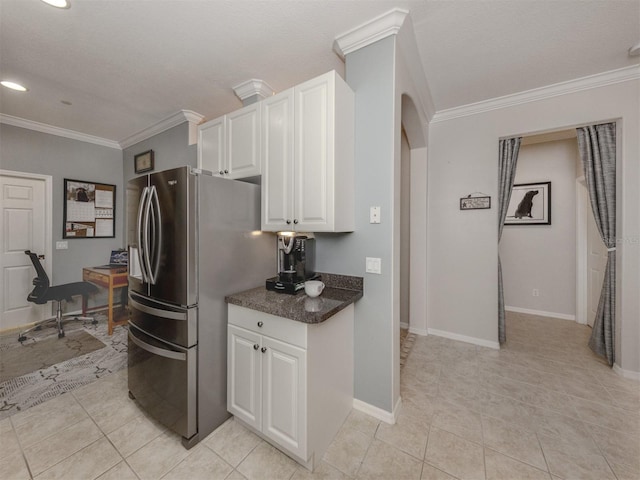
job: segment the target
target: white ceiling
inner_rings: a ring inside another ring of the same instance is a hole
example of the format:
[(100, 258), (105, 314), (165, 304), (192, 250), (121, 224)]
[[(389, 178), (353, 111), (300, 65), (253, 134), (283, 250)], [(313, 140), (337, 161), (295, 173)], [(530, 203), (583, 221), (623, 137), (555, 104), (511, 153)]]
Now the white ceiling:
[(243, 106), (231, 88), (252, 78), (262, 79), (277, 92), (332, 69), (344, 74), (344, 64), (332, 48), (336, 37), (396, 7), (409, 10), (414, 27), (417, 45), (437, 111), (637, 64), (640, 58), (627, 56), (627, 49), (640, 41), (640, 0), (411, 0), (71, 0), (71, 9), (58, 10), (37, 0), (0, 0), (0, 77), (21, 82), (30, 89), (26, 94), (0, 89), (0, 113), (119, 142), (181, 110), (192, 110), (211, 119)]

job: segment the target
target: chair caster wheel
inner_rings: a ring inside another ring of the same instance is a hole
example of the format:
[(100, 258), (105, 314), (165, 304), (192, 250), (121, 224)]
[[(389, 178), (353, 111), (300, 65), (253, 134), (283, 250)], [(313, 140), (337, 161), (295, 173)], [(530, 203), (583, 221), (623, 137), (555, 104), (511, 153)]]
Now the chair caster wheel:
[(58, 334), (58, 338), (63, 338), (65, 335), (65, 333), (63, 332), (59, 332)]
[(98, 324), (98, 321), (95, 319), (91, 321), (91, 324), (96, 325)]
[(18, 339), (19, 342), (23, 342), (27, 340), (27, 337), (23, 335), (21, 336), (19, 336)]
[(40, 325), (36, 326), (34, 329), (35, 331), (39, 331), (42, 330), (42, 326)]
[(135, 400), (135, 397), (129, 390), (128, 395), (131, 400)]

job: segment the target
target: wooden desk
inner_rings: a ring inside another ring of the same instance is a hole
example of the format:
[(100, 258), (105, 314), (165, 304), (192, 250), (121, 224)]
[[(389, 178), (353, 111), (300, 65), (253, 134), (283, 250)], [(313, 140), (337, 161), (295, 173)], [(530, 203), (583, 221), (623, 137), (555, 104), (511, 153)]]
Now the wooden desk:
[[(114, 317), (114, 290), (123, 288), (128, 286), (128, 274), (126, 268), (110, 269), (106, 269), (90, 268), (83, 268), (83, 280), (87, 281), (108, 289), (108, 334), (112, 335), (114, 326), (126, 324), (128, 318), (127, 314), (126, 303), (120, 302), (121, 308), (121, 314), (117, 320)], [(83, 315), (88, 311), (86, 299), (83, 299)], [(94, 310), (105, 307), (103, 305), (98, 307), (93, 307), (89, 310)]]

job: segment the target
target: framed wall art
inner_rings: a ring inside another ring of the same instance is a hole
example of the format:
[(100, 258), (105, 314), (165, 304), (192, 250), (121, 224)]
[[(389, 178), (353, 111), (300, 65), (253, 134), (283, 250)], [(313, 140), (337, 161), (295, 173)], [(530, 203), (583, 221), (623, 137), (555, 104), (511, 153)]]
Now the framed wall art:
[(551, 182), (538, 182), (536, 183), (514, 184), (504, 225), (551, 225)]
[(154, 153), (152, 149), (134, 156), (134, 169), (136, 174), (152, 171), (154, 168)]
[(63, 219), (64, 225), (63, 238), (115, 238), (115, 217), (116, 185), (105, 184), (78, 180), (64, 179), (64, 208)]

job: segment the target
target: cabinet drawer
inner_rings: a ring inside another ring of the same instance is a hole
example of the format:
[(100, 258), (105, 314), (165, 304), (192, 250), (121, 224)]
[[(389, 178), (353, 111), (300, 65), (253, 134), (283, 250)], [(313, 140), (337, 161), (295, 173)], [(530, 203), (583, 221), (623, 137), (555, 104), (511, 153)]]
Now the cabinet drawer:
[(253, 332), (271, 337), (284, 342), (306, 349), (307, 347), (307, 324), (295, 321), (234, 305), (228, 304), (228, 322), (233, 325), (238, 326)]

